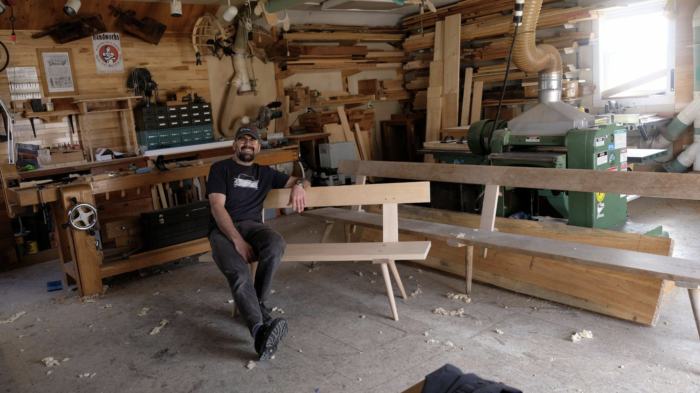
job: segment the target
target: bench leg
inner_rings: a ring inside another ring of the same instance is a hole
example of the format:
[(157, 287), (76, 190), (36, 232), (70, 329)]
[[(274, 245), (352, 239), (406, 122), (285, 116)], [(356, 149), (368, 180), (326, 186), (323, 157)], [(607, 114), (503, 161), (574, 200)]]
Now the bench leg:
[[(322, 238), (319, 243), (325, 243), (327, 240), (331, 232), (334, 223), (329, 221), (326, 225)], [(315, 261), (311, 263), (311, 268), (315, 267), (316, 262)]]
[(395, 261), (389, 261), (389, 266), (394, 277), (396, 281), (400, 291), (403, 298), (403, 299), (407, 299), (407, 296), (398, 271), (396, 266)]
[(699, 336), (700, 336), (700, 289), (690, 289), (689, 287), (688, 291), (693, 312)]
[[(258, 262), (254, 262), (250, 264), (251, 278), (251, 279), (254, 285), (255, 279), (255, 275), (257, 268)], [(237, 316), (237, 308), (234, 300), (232, 311), (232, 318)]]
[(472, 287), (473, 271), (473, 266), (474, 246), (467, 246), (466, 249), (466, 289), (466, 293), (469, 298), (471, 298)]
[(352, 225), (348, 224), (345, 224), (345, 241), (346, 243), (350, 243), (351, 242), (352, 228), (351, 230)]
[(389, 300), (394, 320), (397, 321), (399, 320), (397, 310), (389, 273), (388, 263), (381, 263), (381, 268), (383, 277), (385, 282), (387, 293)]

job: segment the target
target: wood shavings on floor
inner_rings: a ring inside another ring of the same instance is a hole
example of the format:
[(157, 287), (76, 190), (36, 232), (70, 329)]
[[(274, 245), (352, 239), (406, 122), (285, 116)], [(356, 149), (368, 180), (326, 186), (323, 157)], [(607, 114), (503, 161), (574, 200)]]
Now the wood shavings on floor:
[(79, 374), (78, 377), (81, 378), (92, 378), (96, 376), (96, 373), (85, 373), (83, 374)]
[(496, 329), (495, 332), (500, 335), (504, 334), (504, 332), (500, 329)]
[(24, 310), (13, 315), (9, 318), (0, 322), (0, 324), (8, 324), (13, 323), (23, 316), (27, 314), (26, 313)]
[(146, 316), (148, 312), (151, 309), (147, 308), (142, 308), (140, 312), (137, 315), (141, 317)]
[(279, 312), (283, 314), (284, 312), (281, 308), (275, 307), (270, 311), (273, 312)]
[(87, 303), (95, 303), (95, 300), (99, 298), (100, 294), (98, 293), (88, 296), (85, 296), (81, 298), (80, 298), (82, 302)]
[(163, 327), (169, 323), (170, 322), (166, 319), (164, 319), (160, 322), (159, 326), (153, 328), (149, 335), (154, 335), (158, 334)]
[(102, 309), (111, 308), (113, 307), (112, 304), (107, 304), (104, 306), (98, 308)]
[(176, 311), (176, 314), (181, 315), (185, 314), (184, 313), (183, 311), (178, 311), (180, 310)]
[(447, 296), (449, 299), (462, 301), (466, 303), (471, 303), (472, 300), (466, 294), (462, 294), (458, 293), (459, 294), (448, 293)]
[(436, 309), (435, 309), (431, 312), (434, 314), (440, 315), (444, 315), (457, 316), (462, 317), (464, 313), (464, 309), (460, 308), (454, 311), (448, 311), (441, 307)]
[(466, 234), (461, 232), (456, 234), (454, 233), (449, 234), (452, 236), (455, 236), (457, 238), (465, 238)]
[(426, 341), (426, 343), (431, 344), (440, 344), (440, 341), (434, 339), (430, 339)]
[(417, 289), (409, 295), (412, 297), (416, 297), (418, 295), (422, 294), (422, 292), (420, 288), (417, 288)]
[(448, 341), (444, 343), (444, 346), (452, 348), (454, 347), (454, 344), (452, 342)]
[(246, 368), (249, 370), (252, 370), (256, 365), (256, 364), (253, 360), (249, 361), (247, 365), (246, 364)]
[(363, 273), (360, 271), (356, 271), (356, 274), (359, 276), (363, 276)]
[(581, 331), (574, 333), (570, 338), (571, 341), (575, 343), (580, 342), (582, 338), (591, 339), (593, 338), (593, 335), (591, 331), (587, 330), (581, 330)]
[(42, 361), (45, 365), (47, 367), (57, 366), (60, 365), (60, 362), (52, 357), (45, 357), (47, 358), (43, 358)]

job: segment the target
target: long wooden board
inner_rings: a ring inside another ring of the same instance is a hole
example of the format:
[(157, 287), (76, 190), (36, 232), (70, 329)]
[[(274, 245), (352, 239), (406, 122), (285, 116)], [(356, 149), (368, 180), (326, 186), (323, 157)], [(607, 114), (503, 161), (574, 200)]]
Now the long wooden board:
[[(522, 293), (628, 320), (650, 325), (656, 324), (665, 282), (659, 279), (523, 255), (515, 253), (494, 250), (485, 258), (481, 258), (478, 253), (474, 252), (474, 279), (479, 281)], [(481, 216), (470, 214), (408, 206), (399, 206), (399, 221), (400, 241), (433, 240), (428, 258), (418, 263), (461, 276), (465, 275), (465, 250), (447, 246), (444, 240), (453, 239), (461, 232), (466, 234), (465, 228), (479, 228)], [(496, 218), (496, 226), (500, 233), (509, 233), (639, 252), (665, 256), (670, 254), (673, 243), (671, 239), (533, 221)], [(307, 216), (321, 217), (340, 223), (353, 223), (363, 226), (362, 241), (382, 241), (381, 225), (383, 216), (368, 214), (359, 223), (356, 215), (351, 216), (347, 210), (323, 209), (302, 213)], [(372, 207), (370, 213), (380, 213), (380, 208)], [(436, 227), (430, 223), (444, 224)]]
[(324, 243), (302, 244), (288, 244), (281, 260), (283, 262), (303, 262), (326, 261), (369, 261), (382, 259), (391, 260), (421, 260), (426, 258), (431, 245), (430, 241), (420, 241), (416, 242), (379, 242), (361, 247), (354, 243)]
[(471, 113), (471, 124), (472, 124), (481, 119), (481, 113), (483, 90), (484, 82), (480, 81), (475, 81), (473, 88), (473, 95)]
[[(313, 188), (306, 190), (306, 207), (346, 206), (361, 205), (373, 205), (391, 203), (425, 203), (430, 201), (430, 187), (428, 182), (412, 182), (410, 183), (401, 183), (329, 187)], [(270, 191), (264, 202), (264, 208), (269, 209), (288, 208), (291, 189), (277, 189)]]
[(443, 93), (442, 116), (442, 127), (453, 127), (458, 126), (459, 104), (459, 82), (460, 60), (460, 23), (461, 15), (456, 14), (449, 16), (445, 19), (444, 29), (443, 50)]
[(471, 101), (472, 87), (473, 68), (469, 67), (465, 68), (464, 87), (462, 105), (462, 109), (460, 121), (460, 126), (468, 126), (470, 123), (469, 118)]
[(616, 194), (638, 195), (652, 197), (700, 200), (700, 177), (681, 174), (646, 172), (616, 172), (570, 169), (482, 166), (475, 170), (473, 166), (464, 165), (386, 162), (366, 162), (343, 160), (339, 166), (338, 173), (353, 175), (375, 176), (389, 178), (447, 182), (469, 184), (486, 184), (527, 188), (589, 192), (602, 192)]

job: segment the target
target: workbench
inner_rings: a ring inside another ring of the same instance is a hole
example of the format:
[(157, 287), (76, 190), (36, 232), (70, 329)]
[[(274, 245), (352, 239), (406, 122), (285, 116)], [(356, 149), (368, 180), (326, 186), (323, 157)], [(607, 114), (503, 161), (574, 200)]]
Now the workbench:
[[(104, 174), (82, 176), (72, 183), (65, 185), (52, 185), (45, 188), (10, 188), (4, 190), (8, 211), (19, 215), (24, 209), (45, 205), (50, 208), (53, 218), (62, 270), (66, 285), (77, 285), (80, 297), (102, 292), (102, 278), (209, 251), (209, 241), (205, 238), (152, 251), (133, 253), (141, 243), (140, 216), (142, 212), (157, 210), (179, 204), (173, 189), (179, 187), (190, 187), (194, 196), (193, 202), (204, 200), (206, 193), (206, 182), (212, 163), (233, 157), (229, 155), (190, 161), (191, 166), (178, 168), (173, 166), (168, 172), (162, 172), (155, 169), (149, 173), (121, 172), (115, 177), (108, 177)], [(76, 202), (104, 208), (98, 212), (102, 250), (97, 246), (94, 237), (87, 231), (81, 231), (70, 227), (62, 228), (68, 221), (68, 212)], [(255, 162), (266, 166), (296, 161), (300, 152), (295, 148), (264, 150), (256, 157)], [(187, 202), (180, 200), (180, 204)]]

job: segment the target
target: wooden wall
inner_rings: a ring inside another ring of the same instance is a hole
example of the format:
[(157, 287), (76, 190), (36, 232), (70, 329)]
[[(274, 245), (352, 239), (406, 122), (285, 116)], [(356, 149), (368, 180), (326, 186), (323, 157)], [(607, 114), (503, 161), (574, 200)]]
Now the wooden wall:
[[(159, 86), (161, 100), (166, 100), (166, 94), (189, 88), (194, 90), (208, 101), (211, 100), (207, 62), (203, 61), (201, 66), (196, 66), (196, 60), (189, 33), (166, 33), (158, 46), (153, 45), (134, 37), (122, 33), (121, 40), (125, 72), (121, 74), (97, 74), (92, 41), (88, 38), (57, 46), (50, 37), (35, 39), (30, 38), (32, 31), (18, 31), (18, 42), (14, 48), (10, 47), (10, 66), (15, 67), (29, 66), (38, 67), (37, 49), (48, 48), (71, 48), (73, 53), (75, 78), (81, 95), (120, 92), (126, 92), (126, 79), (132, 69), (138, 66), (142, 66), (148, 69)], [(38, 137), (34, 138), (29, 122), (20, 114), (16, 114), (15, 142), (43, 145), (50, 145), (54, 143), (82, 143), (80, 131), (72, 135), (66, 118), (62, 123), (42, 124), (40, 120), (34, 120)], [(91, 115), (92, 143), (93, 148), (104, 147), (112, 148), (123, 152), (125, 148), (117, 114)], [(10, 96), (6, 70), (0, 73), (0, 95), (7, 101)], [(9, 42), (9, 31), (0, 31), (0, 41)], [(7, 147), (2, 147), (0, 158), (3, 163), (7, 162)]]
[(693, 46), (693, 38), (692, 19), (694, 10), (700, 5), (700, 0), (677, 0), (675, 63), (675, 111), (679, 112), (687, 106), (693, 99), (694, 81)]

